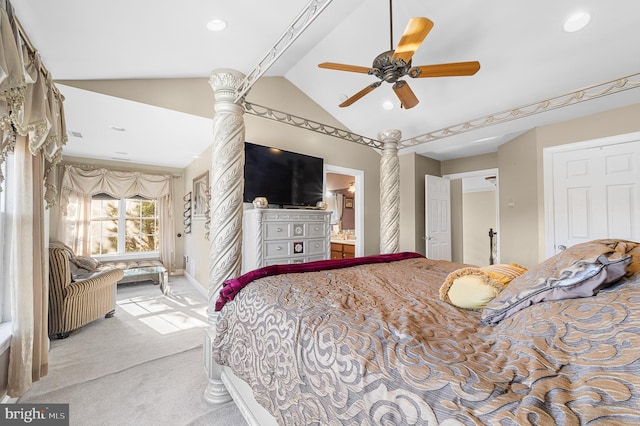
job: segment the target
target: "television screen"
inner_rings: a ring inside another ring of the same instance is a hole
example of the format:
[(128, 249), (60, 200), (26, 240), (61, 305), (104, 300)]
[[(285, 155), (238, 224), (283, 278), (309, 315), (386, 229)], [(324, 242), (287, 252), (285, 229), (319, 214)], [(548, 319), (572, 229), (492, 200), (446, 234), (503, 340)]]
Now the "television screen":
[(263, 146), (245, 142), (244, 193), (243, 202), (251, 202), (257, 197), (266, 197), (269, 204), (274, 204), (284, 207), (290, 206), (294, 207), (315, 206), (317, 202), (323, 200), (323, 180), (324, 176), (323, 159), (306, 155)]

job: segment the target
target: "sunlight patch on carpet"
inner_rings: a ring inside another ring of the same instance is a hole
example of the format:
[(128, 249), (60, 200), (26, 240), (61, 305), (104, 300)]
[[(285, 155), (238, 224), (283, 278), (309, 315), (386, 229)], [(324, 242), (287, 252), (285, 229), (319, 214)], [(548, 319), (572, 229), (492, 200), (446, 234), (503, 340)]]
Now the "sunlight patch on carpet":
[(159, 334), (164, 335), (194, 328), (207, 328), (206, 315), (206, 304), (199, 300), (188, 298), (181, 298), (180, 301), (169, 298), (153, 298), (151, 299), (128, 299), (118, 302), (118, 307), (131, 316), (138, 319), (139, 321)]

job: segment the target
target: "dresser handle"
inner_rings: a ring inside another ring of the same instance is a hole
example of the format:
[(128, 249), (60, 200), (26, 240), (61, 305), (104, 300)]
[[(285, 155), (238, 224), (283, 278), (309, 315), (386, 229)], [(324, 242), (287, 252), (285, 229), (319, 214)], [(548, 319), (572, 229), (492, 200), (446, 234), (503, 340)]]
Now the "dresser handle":
[(315, 231), (319, 231), (320, 229), (320, 228), (316, 226), (314, 229)]
[(282, 249), (282, 247), (281, 246), (277, 246), (276, 249), (277, 251), (281, 251)]
[(277, 230), (277, 232), (281, 232), (284, 230), (282, 228), (278, 227)]
[(319, 248), (320, 246), (319, 242), (318, 244), (317, 242), (314, 246), (315, 248)]

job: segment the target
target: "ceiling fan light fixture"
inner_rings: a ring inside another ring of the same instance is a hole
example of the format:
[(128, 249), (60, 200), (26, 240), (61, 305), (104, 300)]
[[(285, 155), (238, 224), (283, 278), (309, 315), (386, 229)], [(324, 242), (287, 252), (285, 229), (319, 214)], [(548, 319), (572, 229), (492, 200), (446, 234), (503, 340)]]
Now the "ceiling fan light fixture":
[(394, 107), (394, 103), (389, 100), (385, 100), (382, 105), (383, 109), (388, 110), (392, 110)]
[(225, 20), (218, 18), (214, 18), (207, 23), (206, 26), (209, 31), (216, 32), (224, 30), (227, 26), (227, 22)]
[(575, 13), (568, 18), (567, 19), (564, 24), (564, 30), (567, 32), (575, 32), (580, 30), (584, 28), (590, 21), (590, 14), (581, 10), (580, 12)]

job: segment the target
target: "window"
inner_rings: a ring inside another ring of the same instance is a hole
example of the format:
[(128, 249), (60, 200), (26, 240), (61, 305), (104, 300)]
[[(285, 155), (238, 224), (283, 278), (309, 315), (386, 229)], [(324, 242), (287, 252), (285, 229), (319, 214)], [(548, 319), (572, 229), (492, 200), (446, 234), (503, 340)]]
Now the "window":
[(107, 196), (96, 196), (92, 199), (91, 218), (91, 229), (90, 238), (91, 254), (96, 256), (107, 255), (137, 254), (142, 253), (157, 252), (159, 248), (158, 208), (156, 200), (137, 198), (117, 200)]

